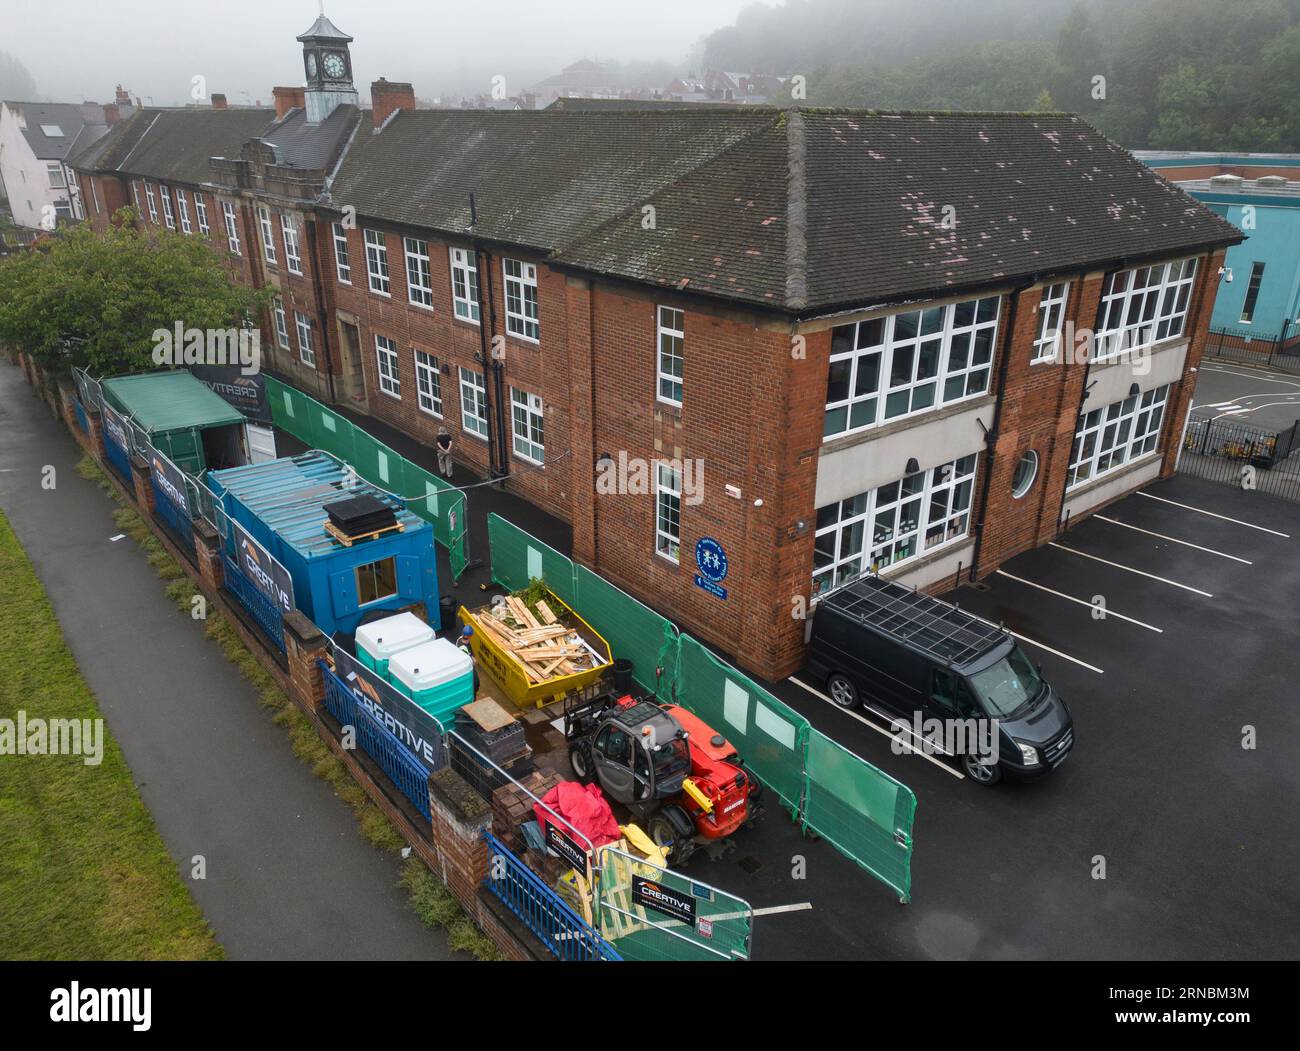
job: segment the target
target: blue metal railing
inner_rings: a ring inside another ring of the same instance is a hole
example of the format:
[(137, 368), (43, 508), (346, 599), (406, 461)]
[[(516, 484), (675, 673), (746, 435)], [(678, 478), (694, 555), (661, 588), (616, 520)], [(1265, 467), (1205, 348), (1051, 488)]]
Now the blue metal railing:
[(105, 453), (110, 464), (117, 472), (129, 488), (132, 484), (132, 478), (128, 452), (126, 448), (114, 441), (106, 427), (103, 434)]
[(323, 662), (318, 662), (322, 672), (325, 690), (324, 703), (326, 708), (341, 725), (355, 727), (356, 742), (381, 768), (393, 783), (427, 820), (431, 820), (428, 780), (430, 771), (400, 740), (357, 703), (347, 685)]
[(172, 535), (192, 553), (196, 550), (193, 529), (193, 524), (189, 515), (159, 486), (151, 471), (150, 480), (154, 495), (155, 512), (169, 529)]
[(552, 954), (562, 961), (619, 961), (622, 957), (571, 906), (489, 832), (485, 831), (483, 837), (489, 848), (489, 873), (483, 884), (514, 913)]
[(237, 598), (275, 645), (283, 652), (285, 648), (281, 608), (246, 579), (233, 559), (226, 555), (224, 559), (224, 588)]

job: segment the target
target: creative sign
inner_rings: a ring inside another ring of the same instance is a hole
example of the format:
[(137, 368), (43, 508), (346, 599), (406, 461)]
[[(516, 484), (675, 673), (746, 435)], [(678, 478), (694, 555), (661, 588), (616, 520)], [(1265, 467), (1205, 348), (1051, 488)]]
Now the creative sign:
[(548, 846), (569, 865), (580, 873), (586, 873), (588, 864), (587, 851), (565, 832), (551, 821), (546, 821), (546, 837)]
[(336, 648), (334, 654), (336, 674), (348, 686), (357, 702), (382, 725), (392, 733), (432, 771), (443, 764), (445, 755), (441, 731), (436, 720), (391, 687), (344, 650)]
[(696, 913), (695, 900), (655, 880), (632, 874), (632, 895), (634, 902), (647, 908), (685, 923), (694, 927)]
[(694, 581), (697, 586), (723, 600), (728, 597), (727, 589), (721, 586), (721, 581), (725, 579), (729, 571), (729, 564), (725, 550), (719, 541), (710, 537), (704, 537), (697, 541), (695, 552), (696, 563), (699, 571), (694, 577)]
[(190, 367), (191, 373), (250, 420), (270, 425), (272, 421), (265, 380), (261, 374), (243, 375), (239, 365), (195, 365)]
[(184, 474), (170, 459), (156, 450), (150, 452), (150, 469), (155, 483), (161, 491), (167, 495), (185, 517), (189, 518), (190, 512)]
[(285, 613), (291, 612), (295, 607), (292, 580), (287, 570), (254, 538), (236, 521), (230, 518), (234, 531), (234, 540), (236, 551), (236, 561), (246, 578)]
[(129, 452), (130, 446), (125, 421), (119, 413), (105, 402), (101, 406), (102, 417), (106, 433), (116, 445)]

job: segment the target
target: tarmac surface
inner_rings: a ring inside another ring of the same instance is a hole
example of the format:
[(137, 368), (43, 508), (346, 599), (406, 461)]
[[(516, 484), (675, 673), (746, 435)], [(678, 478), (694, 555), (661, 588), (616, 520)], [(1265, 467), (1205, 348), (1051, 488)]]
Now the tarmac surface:
[(1255, 368), (1217, 360), (1204, 360), (1199, 368), (1192, 410), (1194, 416), (1244, 423), (1274, 431), (1280, 431), (1293, 425), (1300, 416), (1300, 375)]
[[(251, 687), (195, 623), (165, 596), (164, 585), (133, 540), (122, 538), (111, 516), (116, 506), (97, 486), (76, 474), (81, 448), (32, 391), (18, 367), (0, 364), (0, 503), (51, 599), (72, 652), (122, 750), (168, 850), (231, 959), (326, 960), (351, 959), (445, 960), (450, 957), (444, 934), (424, 927), (407, 905), (396, 860), (363, 841), (349, 807), (294, 757), (286, 733), (274, 724)], [(41, 489), (42, 469), (49, 464), (56, 468), (56, 489)], [(190, 879), (193, 856), (206, 859), (206, 879)], [(88, 782), (86, 806), (95, 806)]]

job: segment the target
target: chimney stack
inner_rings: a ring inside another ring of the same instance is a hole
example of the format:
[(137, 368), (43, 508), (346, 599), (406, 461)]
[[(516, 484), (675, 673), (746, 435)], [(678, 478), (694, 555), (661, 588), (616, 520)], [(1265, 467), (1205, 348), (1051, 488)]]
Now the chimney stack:
[(228, 108), (226, 95), (222, 93), (213, 93), (211, 96), (211, 105), (213, 109), (219, 109), (223, 110)]
[(375, 128), (381, 127), (393, 112), (402, 109), (413, 110), (415, 106), (415, 96), (412, 84), (403, 82), (389, 82), (383, 77), (371, 84), (372, 117)]
[(272, 89), (277, 120), (282, 119), (292, 108), (305, 108), (305, 91), (304, 87), (277, 86)]
[(121, 111), (118, 104), (114, 103), (112, 104), (104, 104), (103, 109), (105, 116), (105, 122), (107, 126), (111, 127), (120, 121), (121, 117)]
[(131, 102), (129, 92), (126, 91), (120, 83), (116, 87), (115, 102), (119, 107), (123, 105), (130, 106)]

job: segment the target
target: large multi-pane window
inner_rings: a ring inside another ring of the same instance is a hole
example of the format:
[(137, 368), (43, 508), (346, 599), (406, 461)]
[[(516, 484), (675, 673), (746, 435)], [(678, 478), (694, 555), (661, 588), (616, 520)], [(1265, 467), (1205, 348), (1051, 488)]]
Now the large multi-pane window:
[(459, 366), (461, 412), (462, 428), (468, 433), (487, 439), (488, 429), (485, 380), (484, 375)]
[(192, 225), (188, 205), (187, 197), (184, 189), (179, 188), (176, 190), (177, 200), (177, 205), (182, 233), (188, 235), (192, 233)]
[(1142, 349), (1162, 340), (1179, 336), (1183, 333), (1196, 267), (1196, 258), (1114, 272), (1105, 280), (1093, 361), (1104, 361), (1124, 353)]
[(1125, 464), (1156, 449), (1170, 386), (1164, 385), (1145, 393), (1081, 414), (1078, 420), (1067, 479), (1067, 489), (1121, 467)]
[(143, 217), (144, 211), (141, 201), (138, 182), (132, 180), (131, 186), (135, 207), (140, 216)]
[(814, 554), (813, 591), (815, 596), (871, 570), (891, 567), (968, 535), (977, 456), (972, 454), (931, 469), (919, 472), (818, 509)]
[(210, 233), (210, 229), (206, 203), (203, 194), (196, 191), (194, 194), (194, 202), (197, 221), (200, 234), (206, 236)]
[(58, 161), (46, 162), (48, 180), (50, 188), (57, 189), (67, 188), (67, 184), (66, 177), (62, 163)]
[(364, 236), (369, 286), (370, 290), (386, 296), (390, 294), (390, 283), (386, 242), (383, 232), (366, 229)]
[(528, 461), (540, 464), (544, 462), (544, 407), (541, 397), (511, 386), (511, 396), (513, 447), (515, 454)]
[(1050, 362), (1057, 360), (1063, 337), (1062, 327), (1065, 307), (1069, 289), (1069, 282), (1063, 282), (1044, 287), (1038, 309), (1038, 328), (1033, 351), (1032, 363)]
[(683, 311), (659, 305), (657, 312), (657, 398), (680, 407), (683, 394), (683, 377), (684, 315)]
[(295, 318), (300, 360), (305, 364), (314, 368), (316, 360), (312, 338), (311, 322), (309, 316), (301, 312), (295, 311)]
[(299, 237), (295, 219), (287, 214), (281, 214), (281, 226), (286, 258), (286, 267), (290, 273), (302, 275)]
[(176, 225), (170, 189), (165, 186), (159, 186), (163, 210), (164, 221), (167, 228), (175, 231)]
[(437, 358), (423, 351), (413, 350), (417, 384), (417, 399), (420, 410), (441, 418), (443, 411), (440, 366)]
[(290, 343), (286, 313), (282, 297), (276, 296), (273, 302), (273, 313), (276, 331), (277, 345), (284, 350), (290, 350)]
[(475, 251), (454, 247), (449, 248), (454, 313), (457, 318), (477, 324), (480, 316), (477, 259)]
[(1246, 324), (1252, 324), (1262, 283), (1262, 277), (1265, 267), (1265, 263), (1261, 261), (1254, 261), (1246, 292), (1240, 317), (1240, 322)]
[(277, 255), (273, 231), (273, 225), (270, 210), (264, 207), (258, 207), (258, 214), (259, 224), (265, 260), (269, 264), (274, 266), (277, 262)]
[(538, 341), (540, 336), (537, 281), (536, 268), (534, 264), (512, 259), (503, 259), (503, 269), (505, 280), (506, 313), (507, 331), (511, 334), (530, 341)]
[(222, 207), (224, 223), (228, 241), (229, 252), (239, 256), (241, 251), (235, 212), (232, 202), (222, 201)]
[(398, 356), (395, 343), (389, 338), (376, 335), (376, 347), (379, 388), (382, 392), (400, 399), (400, 381), (398, 367)]
[(998, 319), (999, 299), (995, 296), (893, 314), (838, 327), (833, 330), (823, 437), (827, 438), (855, 432), (988, 392)]
[(404, 241), (409, 301), (413, 304), (429, 308), (433, 307), (433, 299), (430, 264), (427, 241), (408, 237)]
[(158, 223), (158, 217), (154, 187), (146, 181), (145, 188), (149, 213), (151, 221), (156, 224)]
[(656, 552), (675, 563), (679, 561), (680, 551), (681, 478), (680, 471), (668, 463), (661, 462), (656, 464)]
[(351, 271), (346, 230), (342, 224), (336, 221), (332, 224), (333, 240), (337, 278), (341, 283), (350, 284)]

